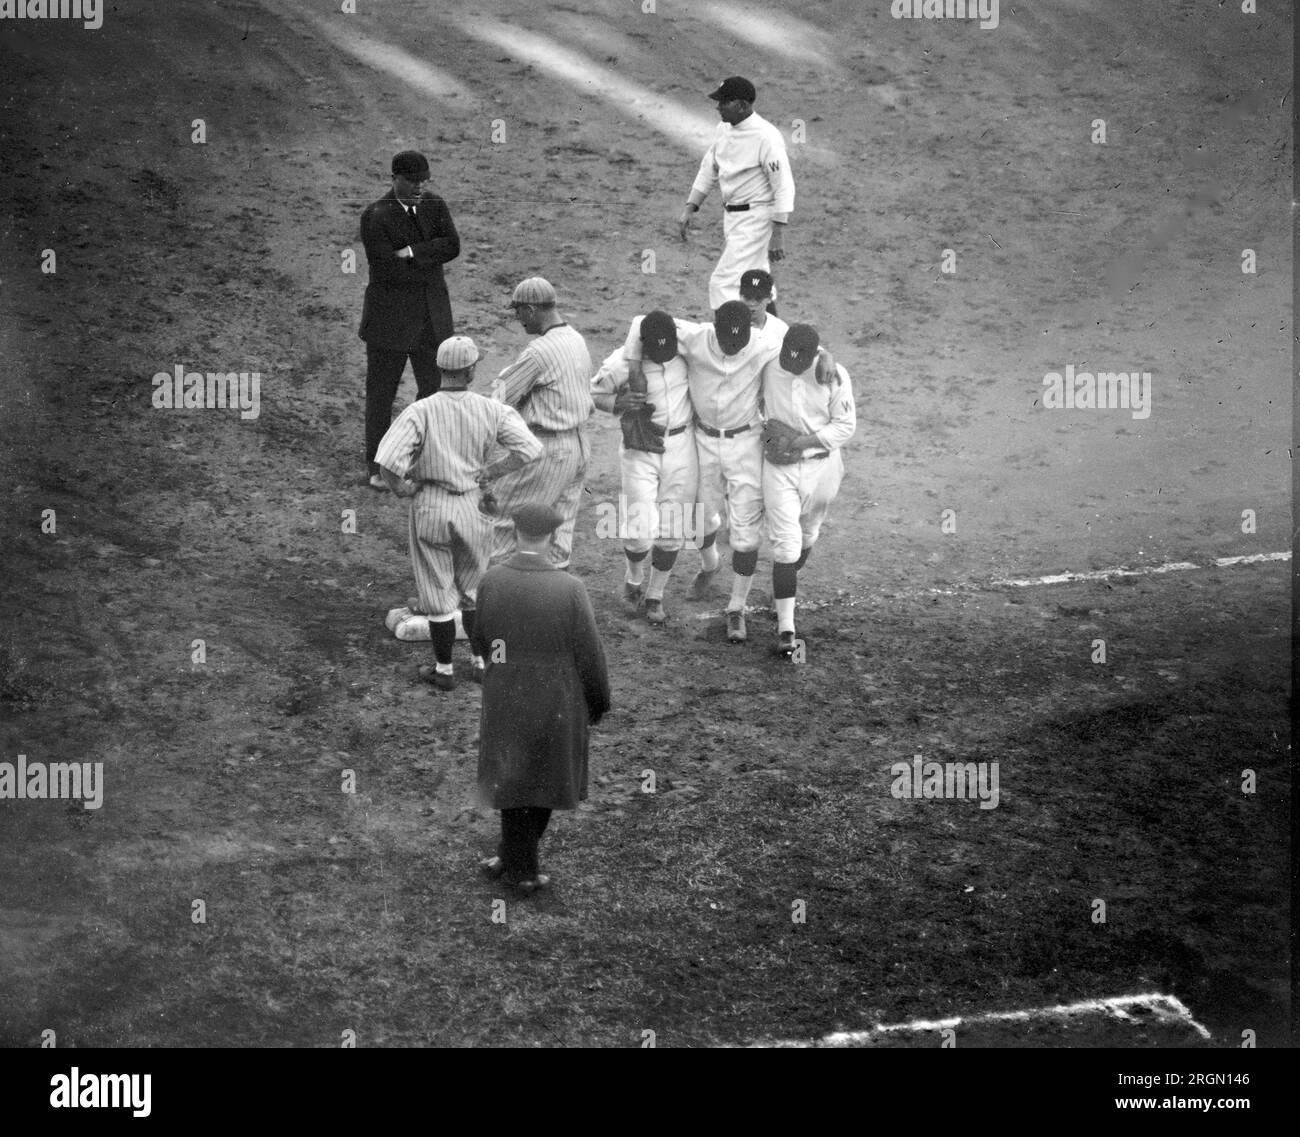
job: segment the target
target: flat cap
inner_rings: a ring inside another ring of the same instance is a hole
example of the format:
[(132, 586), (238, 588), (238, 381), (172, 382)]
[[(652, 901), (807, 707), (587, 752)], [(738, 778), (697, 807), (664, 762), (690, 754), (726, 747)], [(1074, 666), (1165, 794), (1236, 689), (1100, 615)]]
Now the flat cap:
[(540, 502), (528, 502), (518, 508), (511, 516), (516, 528), (520, 533), (530, 537), (539, 537), (548, 535), (562, 524), (563, 518), (555, 509)]
[(392, 174), (402, 176), (412, 180), (429, 178), (430, 174), (429, 164), (424, 155), (416, 151), (403, 151), (394, 156), (391, 167)]
[(478, 350), (472, 339), (466, 336), (451, 336), (439, 345), (436, 356), (437, 367), (454, 371), (466, 369), (477, 362), (480, 357)]
[(748, 79), (734, 75), (723, 80), (716, 89), (709, 94), (709, 98), (719, 102), (734, 99), (742, 99), (752, 104), (756, 99), (756, 90), (754, 86)]
[(760, 269), (751, 269), (743, 273), (740, 280), (739, 290), (742, 298), (759, 300), (772, 298), (774, 284), (773, 277), (767, 271)]
[(525, 304), (543, 306), (555, 304), (557, 299), (555, 289), (547, 280), (541, 277), (530, 277), (519, 283), (515, 288), (512, 295), (512, 305)]

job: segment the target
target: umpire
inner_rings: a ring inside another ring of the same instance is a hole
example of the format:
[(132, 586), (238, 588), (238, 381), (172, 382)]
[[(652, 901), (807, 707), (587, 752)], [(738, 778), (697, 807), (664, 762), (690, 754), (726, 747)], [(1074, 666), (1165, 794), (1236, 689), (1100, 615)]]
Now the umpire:
[(605, 655), (583, 581), (553, 566), (548, 555), (553, 532), (562, 524), (563, 516), (550, 506), (532, 501), (513, 512), (517, 550), (509, 562), (489, 568), (478, 589), (478, 613), (471, 636), (472, 651), (488, 660), (482, 699), (478, 788), (484, 806), (501, 810), (501, 840), (497, 855), (482, 862), (484, 872), (528, 894), (550, 882), (539, 870), (537, 848), (553, 809), (573, 809), (587, 796), (589, 728), (610, 709), (610, 690)]
[(429, 163), (419, 151), (402, 151), (392, 159), (392, 189), (363, 212), (359, 226), (370, 270), (359, 333), (367, 348), (365, 444), (370, 486), (378, 491), (388, 488), (374, 459), (380, 441), (390, 424), (393, 404), (408, 357), (417, 382), (417, 398), (428, 397), (441, 387), (436, 355), (440, 343), (453, 334), (453, 318), (442, 265), (459, 257), (460, 241), (445, 201), (424, 186), (430, 179)]

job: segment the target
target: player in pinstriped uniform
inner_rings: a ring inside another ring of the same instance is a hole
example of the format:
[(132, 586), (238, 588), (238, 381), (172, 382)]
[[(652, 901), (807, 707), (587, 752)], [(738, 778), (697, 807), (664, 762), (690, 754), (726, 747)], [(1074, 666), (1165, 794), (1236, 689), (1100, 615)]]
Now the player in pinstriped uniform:
[[(628, 533), (622, 535), (626, 562), (624, 598), (636, 604), (644, 594), (647, 621), (662, 626), (667, 618), (663, 605), (663, 594), (688, 528), (697, 525), (700, 512), (696, 508), (698, 465), (686, 365), (677, 352), (677, 323), (665, 311), (655, 311), (633, 320), (628, 334), (642, 343), (647, 390), (644, 395), (628, 389), (629, 366), (622, 347), (609, 355), (591, 382), (593, 400), (600, 409), (617, 414), (646, 405), (653, 406), (652, 429), (664, 446), (661, 454), (620, 445), (621, 486), (627, 506)], [(648, 554), (652, 558), (649, 585), (643, 585), (643, 563)]]
[[(473, 636), (477, 587), (488, 565), (493, 535), (493, 520), (480, 510), (480, 485), (494, 477), (539, 458), (543, 448), (514, 409), (468, 390), (479, 354), (471, 338), (457, 335), (440, 344), (436, 359), (442, 374), (441, 390), (407, 406), (381, 438), (376, 457), (387, 483), (397, 496), (413, 498), (409, 518), (410, 549), (421, 608), (428, 614), (436, 662), (434, 668), (420, 667), (420, 675), (441, 690), (455, 689), (451, 652), (455, 641), (455, 613), (459, 608), (467, 635)], [(497, 445), (510, 453), (489, 469), (488, 459)], [(472, 659), (473, 677), (480, 681), (486, 663), (477, 656)]]
[(541, 502), (557, 510), (565, 519), (554, 535), (552, 555), (557, 568), (568, 568), (589, 454), (585, 425), (594, 409), (589, 387), (592, 370), (591, 359), (583, 337), (563, 320), (555, 310), (556, 292), (549, 282), (539, 276), (523, 280), (514, 290), (511, 304), (525, 331), (537, 337), (524, 350), (517, 361), (502, 372), (493, 386), (493, 397), (517, 409), (543, 446), (542, 459), (500, 479), (492, 488), (499, 507), (491, 563), (496, 564), (512, 555), (515, 547), (514, 527), (510, 519), (514, 511), (527, 502)]
[(764, 411), (768, 418), (775, 418), (800, 432), (790, 447), (803, 453), (801, 459), (788, 465), (765, 461), (762, 480), (767, 534), (773, 556), (773, 593), (778, 622), (777, 653), (788, 659), (795, 655), (795, 601), (798, 571), (804, 566), (843, 478), (841, 448), (856, 431), (856, 411), (850, 375), (839, 365), (821, 381), (812, 370), (819, 353), (819, 334), (809, 325), (795, 324), (785, 336), (779, 357), (766, 365), (762, 373)]

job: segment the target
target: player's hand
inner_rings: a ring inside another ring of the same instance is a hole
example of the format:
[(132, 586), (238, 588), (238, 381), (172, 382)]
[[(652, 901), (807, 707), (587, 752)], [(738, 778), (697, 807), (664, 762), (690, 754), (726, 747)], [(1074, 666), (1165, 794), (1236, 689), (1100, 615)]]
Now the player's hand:
[(404, 479), (393, 489), (398, 498), (407, 499), (415, 497), (418, 492), (418, 486), (413, 483), (408, 479)]
[(413, 258), (413, 252), (410, 246), (407, 246), (397, 251), (395, 255), (400, 259), (409, 259)]
[(684, 209), (678, 220), (680, 237), (682, 241), (687, 241), (691, 223), (695, 211)]
[(629, 411), (637, 410), (646, 405), (646, 394), (637, 392), (625, 387), (617, 394), (613, 406), (613, 413), (620, 415)]

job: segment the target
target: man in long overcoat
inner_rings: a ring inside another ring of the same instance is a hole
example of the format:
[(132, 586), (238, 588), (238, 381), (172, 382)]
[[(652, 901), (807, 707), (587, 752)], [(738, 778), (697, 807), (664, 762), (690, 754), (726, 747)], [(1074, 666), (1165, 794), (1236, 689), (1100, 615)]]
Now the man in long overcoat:
[(501, 810), (501, 841), (497, 855), (481, 863), (484, 871), (528, 894), (550, 881), (539, 869), (537, 848), (553, 809), (574, 809), (588, 794), (588, 730), (610, 707), (610, 691), (605, 656), (588, 595), (582, 581), (553, 565), (549, 557), (551, 536), (564, 517), (548, 505), (528, 502), (513, 513), (518, 550), (510, 560), (488, 570), (478, 588), (478, 612), (471, 641), (474, 652), (488, 662), (483, 684), (478, 787), (484, 806)]
[(369, 270), (359, 334), (367, 346), (366, 409), (366, 456), (372, 489), (387, 489), (375, 460), (376, 450), (391, 421), (393, 404), (408, 357), (416, 380), (418, 399), (434, 394), (441, 384), (435, 357), (440, 343), (453, 334), (453, 318), (442, 265), (459, 257), (460, 241), (445, 201), (426, 187), (431, 172), (426, 158), (416, 151), (403, 151), (392, 159), (392, 189), (363, 212), (360, 228)]

